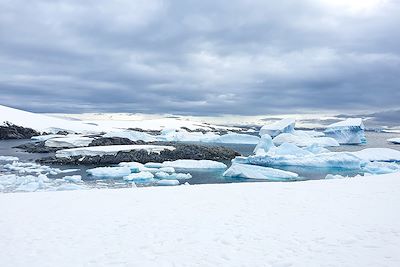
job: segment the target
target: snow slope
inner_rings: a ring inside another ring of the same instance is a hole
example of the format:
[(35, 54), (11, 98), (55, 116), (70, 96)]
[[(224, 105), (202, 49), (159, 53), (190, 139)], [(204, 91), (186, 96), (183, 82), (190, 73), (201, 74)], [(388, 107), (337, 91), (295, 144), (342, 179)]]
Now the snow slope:
[(2, 267), (29, 266), (219, 266), (400, 266), (400, 213), (400, 174), (355, 178), (312, 181), (292, 183), (259, 183), (168, 187), (134, 189), (0, 194), (1, 211), (0, 228), (0, 255)]
[(7, 122), (20, 126), (34, 129), (38, 131), (54, 132), (58, 132), (60, 130), (67, 130), (80, 133), (83, 132), (100, 132), (104, 130), (94, 125), (86, 124), (82, 122), (78, 121), (74, 121), (43, 115), (24, 111), (0, 105), (0, 124)]

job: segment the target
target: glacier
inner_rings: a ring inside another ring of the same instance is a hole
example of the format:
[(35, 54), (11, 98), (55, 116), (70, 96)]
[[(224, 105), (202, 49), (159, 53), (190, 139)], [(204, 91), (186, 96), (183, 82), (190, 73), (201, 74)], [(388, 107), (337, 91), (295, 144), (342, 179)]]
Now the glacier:
[(365, 131), (365, 127), (361, 118), (351, 118), (346, 120), (335, 123), (328, 126), (324, 132), (327, 137), (331, 137), (337, 140), (341, 144), (361, 144), (366, 143)]
[(274, 137), (282, 133), (290, 133), (294, 132), (295, 123), (296, 123), (295, 119), (287, 118), (279, 121), (275, 122), (274, 123), (265, 125), (260, 129), (259, 134), (261, 136), (265, 134), (272, 136), (270, 137)]

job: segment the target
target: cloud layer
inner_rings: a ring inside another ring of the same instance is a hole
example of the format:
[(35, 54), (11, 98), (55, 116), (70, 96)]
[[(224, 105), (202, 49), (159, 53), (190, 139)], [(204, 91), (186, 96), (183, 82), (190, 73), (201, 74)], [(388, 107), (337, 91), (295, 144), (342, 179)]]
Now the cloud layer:
[(397, 31), (400, 24), (400, 3), (395, 0), (356, 0), (250, 1), (216, 1), (106, 0), (70, 1), (41, 0), (30, 2), (19, 0), (0, 0), (0, 104), (44, 112), (84, 112), (93, 111), (191, 114), (196, 115), (241, 114), (245, 115), (326, 111), (353, 112), (399, 108), (400, 90), (400, 36)]

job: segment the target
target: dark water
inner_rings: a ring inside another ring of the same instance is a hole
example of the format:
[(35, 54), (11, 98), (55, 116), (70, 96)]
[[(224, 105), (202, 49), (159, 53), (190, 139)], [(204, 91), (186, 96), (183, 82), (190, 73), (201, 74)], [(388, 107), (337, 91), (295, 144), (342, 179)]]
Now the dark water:
[[(86, 185), (92, 188), (118, 188), (131, 186), (131, 184), (126, 182), (121, 179), (100, 179), (87, 175), (86, 170), (98, 166), (78, 166), (73, 165), (67, 166), (50, 165), (54, 168), (65, 169), (79, 169), (79, 171), (69, 174), (61, 174), (48, 177), (51, 178), (61, 178), (66, 175), (81, 175)], [(223, 170), (183, 170), (175, 169), (178, 172), (190, 173), (193, 178), (185, 181), (181, 181), (181, 183), (187, 182), (190, 184), (203, 184), (226, 183), (268, 181), (262, 180), (222, 177)], [(390, 148), (400, 150), (400, 145), (389, 144), (386, 140), (400, 135), (398, 134), (371, 132), (366, 132), (366, 135), (368, 143), (364, 145), (345, 145), (335, 148), (328, 148), (332, 151), (357, 151), (365, 148), (380, 147)], [(345, 176), (354, 176), (358, 174), (357, 172), (339, 169), (304, 168), (290, 166), (292, 167), (280, 167), (279, 169), (291, 171), (299, 174), (299, 180), (322, 179), (328, 174), (339, 174)], [(7, 156), (16, 156), (22, 161), (34, 161), (39, 158), (52, 155), (53, 153), (38, 154), (32, 153), (27, 153), (13, 147), (23, 143), (29, 142), (31, 140), (8, 140), (6, 141), (0, 141), (0, 155)], [(252, 155), (255, 145), (235, 144), (222, 144), (233, 149), (245, 156)], [(228, 160), (225, 164), (229, 165), (231, 164)]]

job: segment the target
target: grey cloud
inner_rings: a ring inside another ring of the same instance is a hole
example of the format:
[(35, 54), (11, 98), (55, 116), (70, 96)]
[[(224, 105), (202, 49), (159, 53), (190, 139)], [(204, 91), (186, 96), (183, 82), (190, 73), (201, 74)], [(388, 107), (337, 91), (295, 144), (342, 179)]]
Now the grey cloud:
[(328, 0), (280, 1), (165, 1), (158, 0), (148, 1), (53, 1), (39, 0), (28, 4), (21, 0), (0, 0), (0, 103), (41, 112), (139, 112), (189, 114), (194, 115), (294, 113), (328, 111), (357, 113), (399, 108), (400, 90), (400, 37), (396, 34), (400, 19), (400, 5), (396, 0), (365, 10), (356, 6), (331, 6)]

